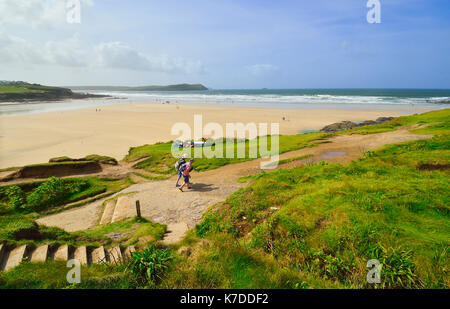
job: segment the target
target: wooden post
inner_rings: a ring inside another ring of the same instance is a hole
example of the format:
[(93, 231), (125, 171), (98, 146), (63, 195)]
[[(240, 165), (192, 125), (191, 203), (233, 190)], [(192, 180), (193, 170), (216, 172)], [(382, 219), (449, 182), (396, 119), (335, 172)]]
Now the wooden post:
[(141, 216), (140, 205), (140, 201), (138, 200), (136, 200), (136, 205), (137, 217), (140, 218)]

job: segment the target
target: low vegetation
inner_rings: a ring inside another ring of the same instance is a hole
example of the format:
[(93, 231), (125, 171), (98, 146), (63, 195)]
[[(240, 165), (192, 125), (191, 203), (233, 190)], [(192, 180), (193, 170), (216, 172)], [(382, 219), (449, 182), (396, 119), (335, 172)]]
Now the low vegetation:
[[(209, 240), (210, 246), (200, 250), (194, 261), (187, 259), (179, 264), (177, 269), (170, 277), (170, 283), (182, 288), (186, 282), (189, 287), (210, 288), (308, 287), (417, 288), (448, 288), (450, 284), (447, 266), (450, 262), (448, 252), (450, 245), (448, 234), (450, 207), (450, 191), (448, 187), (449, 171), (445, 169), (419, 170), (422, 163), (450, 165), (450, 136), (442, 132), (433, 139), (402, 143), (385, 147), (347, 165), (322, 163), (256, 175), (251, 185), (234, 193), (224, 203), (217, 205), (206, 213), (191, 238)], [(366, 283), (366, 262), (371, 259), (378, 259), (382, 265), (382, 285), (373, 285)]]
[(351, 130), (338, 132), (337, 134), (369, 134), (393, 131), (402, 126), (418, 125), (423, 127), (412, 130), (413, 132), (423, 134), (440, 134), (445, 132), (449, 133), (450, 127), (450, 109), (444, 109), (442, 110), (408, 116), (398, 117), (386, 123), (376, 125), (372, 125), (360, 127)]
[[(202, 158), (196, 159), (194, 167), (196, 171), (203, 171), (215, 169), (225, 165), (247, 161), (254, 160), (249, 154), (254, 152), (258, 158), (264, 155), (268, 155), (271, 150), (271, 137), (260, 137), (255, 140), (245, 140), (239, 141), (235, 140), (233, 144), (233, 150), (236, 155), (240, 146), (245, 152), (244, 158), (237, 158), (237, 154), (234, 158), (226, 158), (226, 141), (221, 140), (217, 140), (214, 146), (205, 147), (197, 150), (204, 154)], [(129, 153), (124, 160), (128, 162), (140, 161), (135, 166), (135, 168), (143, 169), (149, 172), (160, 174), (175, 174), (174, 163), (172, 152), (172, 148), (173, 142), (169, 142), (130, 148)], [(279, 136), (279, 152), (283, 153), (291, 151), (314, 146), (330, 134), (325, 133), (311, 133), (306, 134), (287, 136), (283, 135)], [(221, 146), (223, 150), (223, 158), (216, 158), (218, 157), (208, 158), (207, 155), (208, 151), (214, 151)], [(263, 142), (267, 142), (267, 152), (260, 153), (259, 146)], [(192, 156), (196, 148), (186, 148), (179, 155), (183, 153), (187, 153)]]
[(127, 187), (133, 183), (129, 178), (122, 179), (91, 177), (67, 178), (63, 179), (55, 177), (51, 177), (46, 180), (5, 186), (0, 187), (0, 214), (26, 213), (47, 211), (50, 209), (89, 198), (105, 192), (117, 192)]
[[(262, 173), (241, 179), (250, 183), (203, 214), (201, 222), (191, 230), (181, 243), (164, 247), (158, 243), (166, 231), (165, 226), (137, 218), (109, 224), (79, 233), (68, 233), (58, 229), (37, 226), (33, 219), (34, 214), (23, 209), (22, 205), (35, 190), (53, 202), (59, 195), (48, 194), (52, 190), (36, 190), (43, 182), (4, 187), (0, 188), (0, 240), (18, 242), (29, 241), (38, 242), (50, 239), (72, 243), (86, 241), (107, 244), (112, 241), (107, 235), (113, 232), (121, 234), (118, 241), (122, 244), (135, 244), (147, 249), (134, 254), (129, 264), (121, 266), (96, 265), (91, 267), (82, 267), (82, 284), (71, 286), (65, 280), (67, 269), (64, 263), (52, 262), (34, 264), (26, 262), (6, 273), (0, 273), (0, 287), (12, 288), (214, 288), (449, 288), (450, 243), (449, 238), (450, 191), (448, 186), (450, 169), (450, 109), (434, 112), (398, 118), (389, 123), (356, 129), (336, 134), (365, 134), (390, 131), (402, 126), (413, 126), (412, 131), (423, 134), (434, 134), (432, 138), (389, 145), (377, 150), (366, 151), (363, 157), (346, 165), (322, 162)], [(125, 159), (150, 172), (168, 175), (174, 173), (171, 151), (172, 143), (160, 143), (133, 148)], [(324, 132), (291, 136), (280, 136), (280, 153), (313, 146), (327, 136)], [(367, 261), (377, 259), (381, 265), (381, 284), (367, 284)], [(195, 161), (198, 170), (206, 170), (243, 160), (204, 159)], [(82, 188), (79, 178), (66, 188), (72, 193), (64, 196), (65, 201), (84, 190), (71, 192), (69, 188)], [(51, 179), (45, 185), (51, 188), (62, 185), (61, 181)], [(298, 157), (278, 162), (282, 164), (307, 158)], [(250, 141), (244, 141), (247, 152), (255, 145)]]
[[(116, 241), (119, 242), (125, 246), (140, 244), (141, 245), (153, 244), (160, 240), (162, 240), (166, 231), (166, 226), (158, 223), (154, 223), (144, 218), (139, 218), (135, 217), (135, 218), (124, 220), (117, 222), (101, 225), (89, 230), (77, 232), (77, 235), (88, 238), (105, 238), (107, 234), (113, 233), (119, 236)], [(146, 236), (143, 241), (140, 237)]]
[(87, 161), (91, 161), (100, 163), (104, 164), (115, 165), (119, 164), (115, 158), (109, 156), (105, 156), (94, 154), (90, 155), (88, 155), (82, 158), (78, 159), (71, 158), (66, 156), (56, 157), (57, 158), (52, 158), (48, 161), (51, 163), (56, 162), (68, 162)]
[(17, 267), (7, 272), (0, 272), (0, 288), (7, 289), (130, 289), (155, 287), (160, 284), (165, 273), (169, 270), (173, 257), (172, 253), (168, 250), (152, 246), (140, 252), (133, 253), (130, 261), (124, 265), (100, 264), (94, 264), (88, 267), (83, 264), (81, 268), (81, 275), (82, 281), (78, 284), (69, 284), (66, 279), (68, 269), (65, 261), (50, 261), (43, 263), (37, 263), (23, 262)]

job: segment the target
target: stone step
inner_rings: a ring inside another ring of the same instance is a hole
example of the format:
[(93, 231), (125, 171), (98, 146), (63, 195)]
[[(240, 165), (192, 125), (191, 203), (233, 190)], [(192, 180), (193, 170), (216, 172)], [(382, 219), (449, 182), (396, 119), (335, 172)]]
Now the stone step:
[(125, 262), (130, 260), (131, 258), (131, 253), (136, 251), (134, 246), (130, 246), (126, 248), (125, 248), (123, 256), (123, 259)]
[(123, 261), (121, 250), (119, 246), (115, 246), (107, 250), (108, 257), (109, 263), (114, 264), (121, 264)]
[(44, 244), (37, 247), (31, 254), (30, 262), (44, 262), (47, 260), (48, 256), (49, 248), (48, 244)]
[(75, 249), (74, 255), (74, 259), (78, 260), (82, 266), (88, 264), (87, 250), (86, 246), (80, 246)]
[(94, 249), (91, 254), (92, 263), (100, 263), (107, 262), (105, 252), (105, 250), (103, 246), (100, 247), (95, 249)]
[(107, 224), (112, 222), (112, 220), (116, 205), (116, 199), (112, 199), (107, 201), (106, 200), (104, 210), (102, 216), (100, 220), (100, 224)]
[(19, 265), (22, 261), (25, 255), (26, 250), (27, 246), (26, 245), (22, 245), (13, 249), (10, 251), (5, 264), (4, 271), (7, 271)]
[(54, 254), (54, 255), (53, 259), (57, 261), (67, 261), (69, 258), (69, 249), (68, 245), (63, 245), (59, 247), (58, 248)]

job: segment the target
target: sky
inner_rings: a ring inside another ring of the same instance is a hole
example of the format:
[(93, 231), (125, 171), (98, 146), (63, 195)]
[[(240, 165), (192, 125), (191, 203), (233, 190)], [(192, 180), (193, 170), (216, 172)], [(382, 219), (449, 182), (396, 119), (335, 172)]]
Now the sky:
[(19, 80), (57, 86), (94, 85), (159, 85), (181, 83), (201, 83), (212, 89), (292, 88), (450, 88), (450, 0), (380, 0), (381, 23), (369, 23), (366, 17), (371, 8), (366, 7), (368, 0), (279, 0), (192, 0), (188, 1), (158, 0), (80, 0), (80, 23), (73, 23), (76, 0), (0, 0), (0, 80)]

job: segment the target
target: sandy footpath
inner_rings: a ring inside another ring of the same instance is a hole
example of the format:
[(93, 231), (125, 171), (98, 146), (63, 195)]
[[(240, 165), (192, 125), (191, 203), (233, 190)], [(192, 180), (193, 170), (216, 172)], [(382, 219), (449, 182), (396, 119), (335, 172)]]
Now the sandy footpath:
[[(295, 134), (308, 129), (318, 129), (331, 123), (344, 120), (359, 121), (373, 119), (382, 116), (398, 116), (406, 114), (394, 111), (382, 112), (383, 111), (316, 109), (275, 109), (205, 105), (186, 105), (141, 103), (103, 106), (100, 112), (96, 112), (95, 108), (35, 114), (13, 115), (0, 116), (0, 168), (45, 162), (52, 157), (65, 155), (73, 157), (81, 157), (92, 153), (112, 156), (120, 160), (127, 154), (129, 147), (176, 139), (178, 136), (171, 135), (171, 128), (174, 123), (183, 122), (193, 125), (194, 114), (201, 114), (203, 118), (203, 124), (210, 122), (217, 122), (222, 125), (228, 122), (258, 123), (263, 122), (280, 122), (280, 134)], [(282, 116), (288, 119), (283, 121)]]

